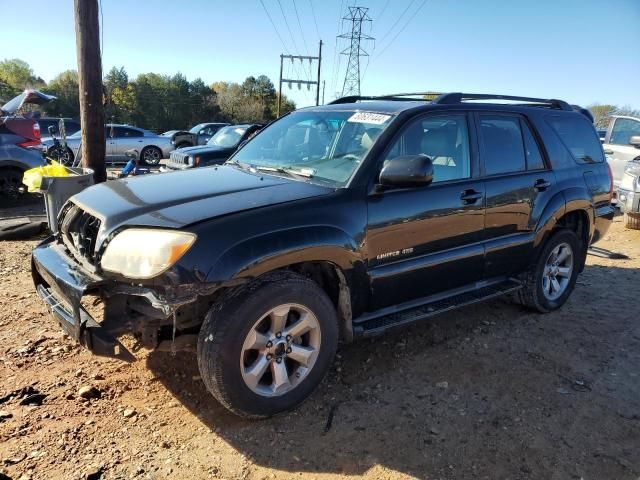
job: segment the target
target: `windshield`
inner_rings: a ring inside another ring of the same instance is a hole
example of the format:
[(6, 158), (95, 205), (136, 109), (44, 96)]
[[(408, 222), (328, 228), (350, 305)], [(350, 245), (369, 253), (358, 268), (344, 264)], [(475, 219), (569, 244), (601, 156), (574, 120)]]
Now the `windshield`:
[(231, 161), (252, 166), (263, 171), (276, 170), (298, 174), (312, 182), (328, 183), (337, 187), (344, 186), (351, 177), (380, 134), (389, 124), (392, 118), (390, 115), (366, 112), (348, 111), (298, 111), (284, 117), (265, 129), (249, 142), (233, 157)]
[(207, 144), (221, 147), (226, 148), (231, 148), (236, 146), (240, 141), (247, 129), (247, 127), (237, 127), (229, 126), (221, 129), (212, 137), (208, 140)]
[(197, 125), (196, 125), (189, 130), (189, 133), (196, 134), (206, 125), (204, 124), (199, 124)]

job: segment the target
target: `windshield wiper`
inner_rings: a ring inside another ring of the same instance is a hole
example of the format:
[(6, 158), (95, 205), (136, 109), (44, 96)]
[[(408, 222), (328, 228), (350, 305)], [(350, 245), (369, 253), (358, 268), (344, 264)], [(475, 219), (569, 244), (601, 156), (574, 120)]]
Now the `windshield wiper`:
[(267, 172), (271, 172), (282, 173), (290, 176), (296, 178), (313, 178), (315, 172), (311, 169), (301, 170), (294, 169), (286, 167), (278, 167), (268, 166), (252, 165), (251, 167), (258, 171)]

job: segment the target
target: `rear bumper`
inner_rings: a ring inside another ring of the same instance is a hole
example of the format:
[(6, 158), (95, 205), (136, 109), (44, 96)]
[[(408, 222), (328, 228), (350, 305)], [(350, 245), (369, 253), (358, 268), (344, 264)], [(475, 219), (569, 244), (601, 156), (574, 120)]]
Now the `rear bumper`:
[(103, 280), (80, 269), (78, 265), (64, 253), (63, 247), (57, 244), (51, 236), (32, 251), (32, 276), (37, 293), (42, 299), (53, 317), (67, 334), (96, 355), (117, 358), (127, 361), (131, 361), (135, 358), (113, 335), (94, 320), (81, 304), (82, 297), (89, 291), (94, 291), (104, 284)]
[(609, 204), (603, 206), (595, 208), (594, 230), (590, 244), (593, 244), (600, 240), (607, 232), (613, 220), (615, 213), (614, 207)]

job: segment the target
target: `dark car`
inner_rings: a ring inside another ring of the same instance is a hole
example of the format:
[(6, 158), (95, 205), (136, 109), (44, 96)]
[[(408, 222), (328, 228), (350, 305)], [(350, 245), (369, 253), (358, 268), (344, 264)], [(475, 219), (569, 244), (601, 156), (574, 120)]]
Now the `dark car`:
[(188, 168), (208, 166), (224, 163), (243, 143), (257, 133), (264, 126), (260, 124), (244, 124), (224, 127), (219, 130), (207, 143), (207, 145), (182, 148), (174, 151), (170, 154), (169, 161), (161, 171), (167, 171), (180, 170)]
[[(52, 132), (55, 136), (60, 135), (59, 123), (61, 119), (64, 123), (65, 133), (66, 137), (72, 135), (81, 130), (80, 122), (71, 118), (40, 117), (38, 122), (42, 136), (45, 137), (50, 136)], [(52, 131), (48, 130), (50, 126), (54, 129)]]
[(206, 122), (194, 126), (188, 131), (176, 130), (172, 130), (162, 133), (162, 136), (169, 137), (174, 146), (178, 149), (193, 146), (206, 144), (213, 135), (221, 128), (229, 125), (228, 123)]
[[(567, 300), (585, 263), (588, 246), (604, 235), (613, 219), (611, 177), (596, 131), (587, 117), (561, 100), (451, 93), (428, 102), (419, 96), (350, 97), (288, 114), (266, 127), (222, 166), (114, 181), (85, 189), (62, 208), (58, 233), (33, 250), (33, 276), (37, 290), (65, 331), (95, 354), (131, 358), (116, 337), (131, 331), (145, 347), (176, 350), (197, 344), (197, 361), (204, 384), (222, 404), (237, 414), (253, 418), (269, 416), (298, 405), (317, 387), (332, 363), (339, 342), (372, 336), (466, 305), (513, 293), (524, 306), (542, 313), (560, 308)], [(81, 305), (85, 295), (101, 298), (105, 307), (98, 323)]]
[(34, 90), (26, 90), (24, 92), (8, 102), (0, 108), (0, 200), (7, 198), (16, 199), (25, 190), (22, 181), (24, 171), (41, 166), (46, 164), (41, 151), (41, 132), (37, 119), (34, 114), (25, 115), (16, 115), (24, 104), (44, 104), (56, 98)]

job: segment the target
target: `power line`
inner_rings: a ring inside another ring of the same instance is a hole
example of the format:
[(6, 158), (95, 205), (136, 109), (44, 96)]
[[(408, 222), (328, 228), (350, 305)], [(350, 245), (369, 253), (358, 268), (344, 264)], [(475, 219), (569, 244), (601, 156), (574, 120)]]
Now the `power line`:
[(284, 49), (287, 54), (291, 54), (290, 53), (278, 30), (271, 16), (265, 6), (263, 0), (259, 0), (269, 20), (273, 27), (275, 32), (279, 39)]
[(308, 47), (306, 43), (305, 35), (301, 24), (300, 19), (296, 5), (295, 0), (292, 0), (297, 21), (300, 31), (303, 42), (307, 56), (310, 56), (309, 52)]
[[(338, 50), (338, 37), (336, 36), (334, 48), (334, 55), (332, 65), (333, 70), (332, 75), (331, 89), (335, 92), (339, 70), (339, 58), (337, 54)], [(342, 12), (344, 4), (344, 0), (341, 0), (341, 2), (338, 17), (337, 26), (336, 28), (338, 31), (341, 30), (341, 26)], [(337, 65), (338, 68), (336, 68), (336, 63)], [(338, 62), (335, 61), (338, 60)]]
[(390, 3), (390, 0), (387, 0), (385, 4), (376, 21), (379, 22), (387, 8)]
[(285, 22), (286, 27), (288, 31), (294, 46), (295, 52), (297, 54), (299, 53), (299, 49), (295, 41), (295, 39), (293, 35), (289, 25), (283, 8), (281, 2), (281, 0), (277, 0), (280, 9)]
[(314, 21), (316, 31), (319, 41), (321, 37), (320, 35), (318, 26), (317, 19), (313, 5), (313, 0), (309, 0), (309, 3), (311, 7), (312, 14)]
[(416, 0), (411, 0), (410, 2), (405, 9), (391, 27), (379, 40), (381, 44), (393, 30), (395, 27), (400, 21), (404, 16)]
[(388, 44), (384, 48), (384, 49), (377, 54), (374, 60), (380, 57), (397, 38), (406, 28), (409, 24), (418, 14), (422, 9), (428, 0), (423, 0), (422, 4), (418, 8), (408, 19), (407, 21)]

